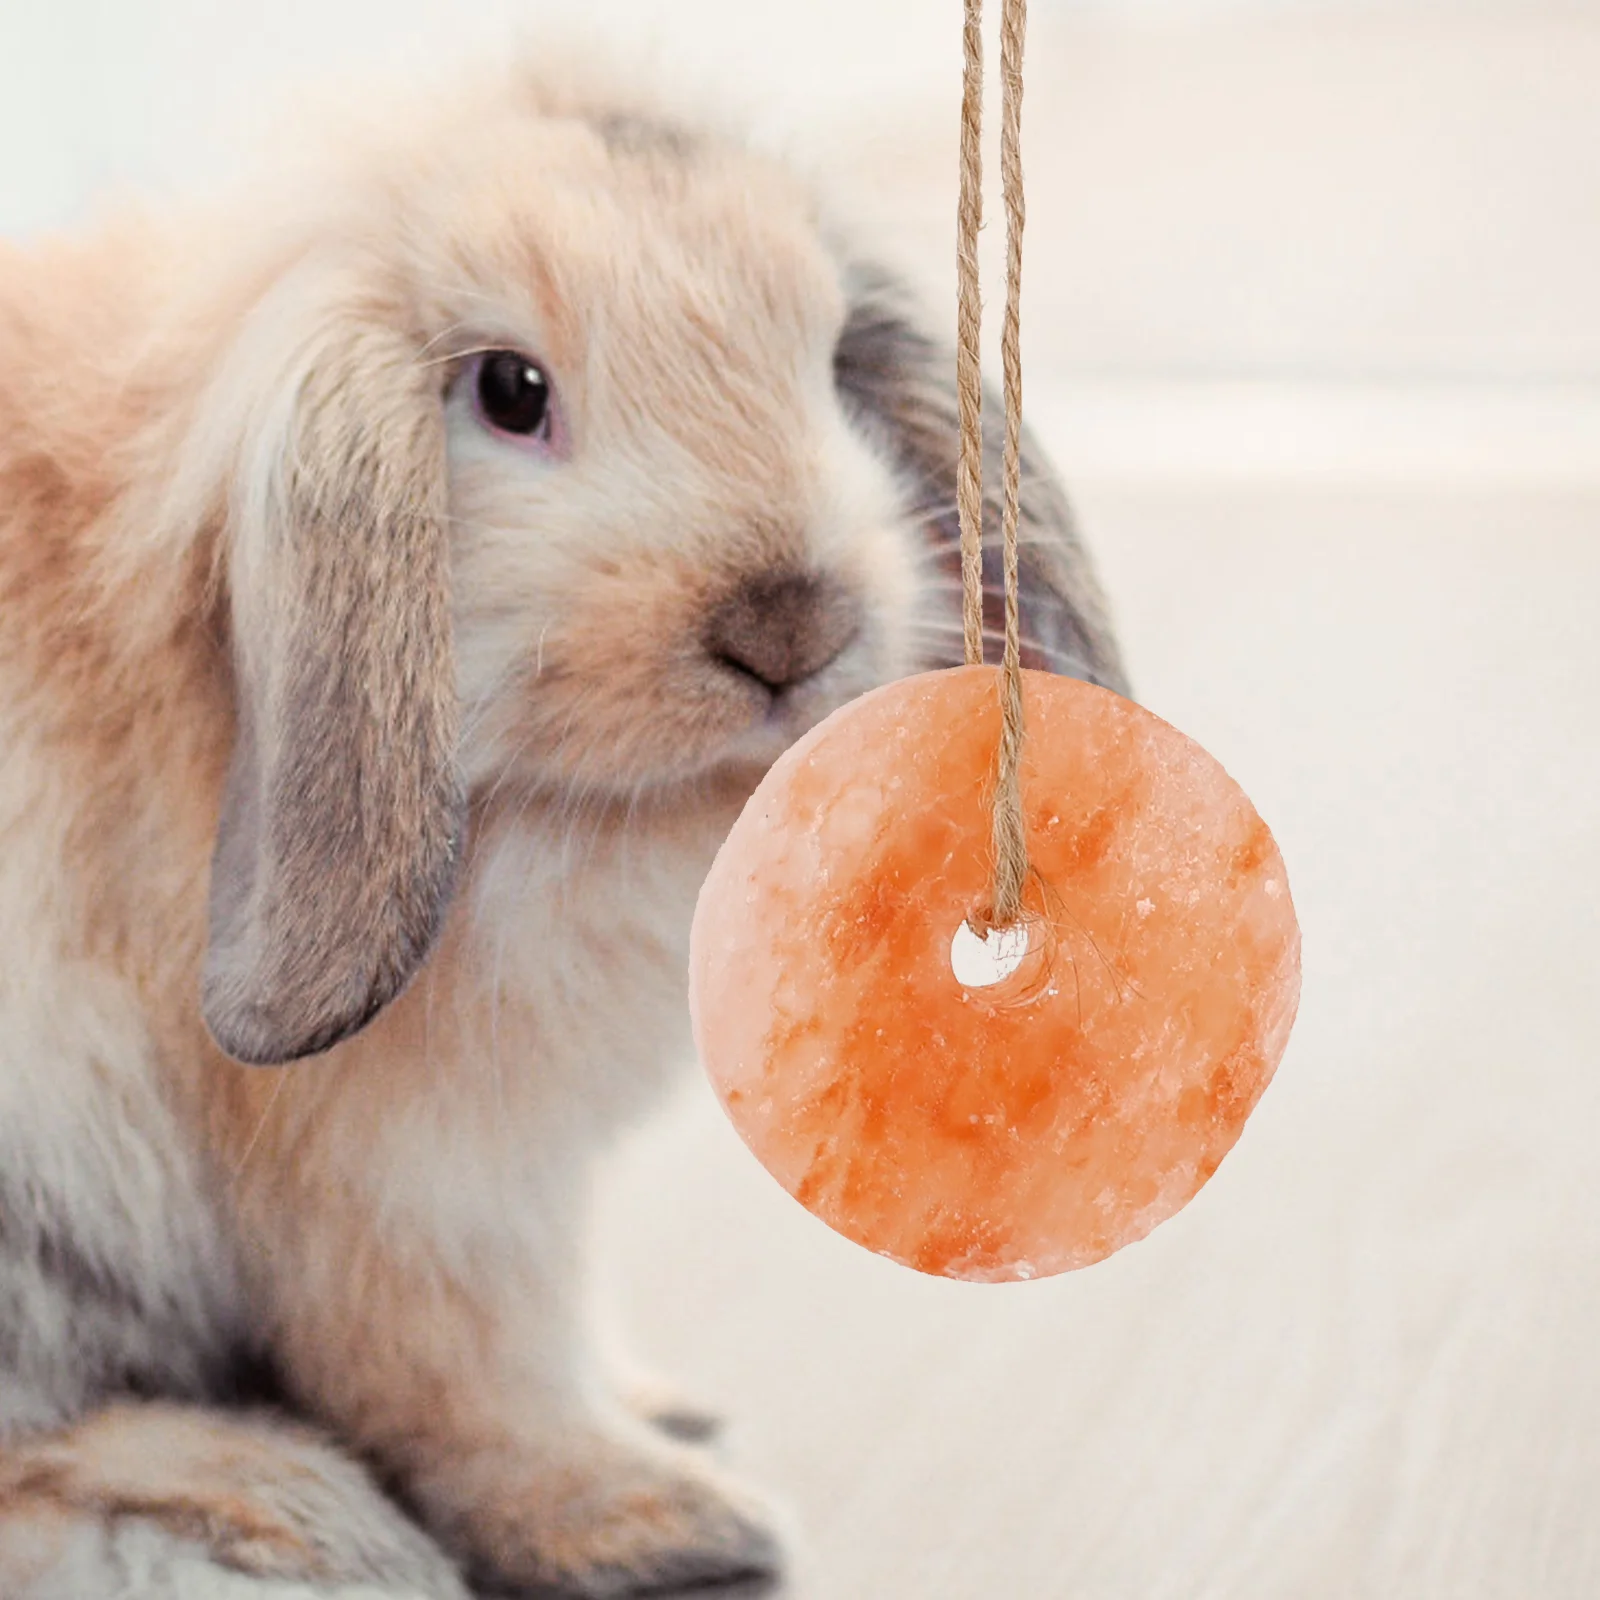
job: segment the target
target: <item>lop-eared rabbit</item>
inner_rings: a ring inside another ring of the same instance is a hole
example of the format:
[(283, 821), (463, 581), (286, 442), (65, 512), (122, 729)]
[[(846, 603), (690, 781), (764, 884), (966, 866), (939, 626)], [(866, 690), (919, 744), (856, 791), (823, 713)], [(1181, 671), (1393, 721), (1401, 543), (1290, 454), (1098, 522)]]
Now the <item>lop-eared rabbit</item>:
[[(764, 1511), (602, 1363), (586, 1310), (583, 1211), (593, 1160), (687, 1062), (686, 939), (697, 888), (737, 809), (779, 750), (831, 709), (886, 679), (960, 659), (952, 354), (909, 298), (785, 164), (638, 94), (523, 65), (395, 117), (381, 139), (331, 140), (314, 183), (169, 224), (122, 217), (80, 237), (0, 250), (0, 1593), (8, 1600), (311, 1592), (623, 1595), (765, 1573), (779, 1560)], [(1024, 623), (1030, 664), (1123, 685), (1100, 594), (1053, 476), (1029, 442), (1025, 467)]]

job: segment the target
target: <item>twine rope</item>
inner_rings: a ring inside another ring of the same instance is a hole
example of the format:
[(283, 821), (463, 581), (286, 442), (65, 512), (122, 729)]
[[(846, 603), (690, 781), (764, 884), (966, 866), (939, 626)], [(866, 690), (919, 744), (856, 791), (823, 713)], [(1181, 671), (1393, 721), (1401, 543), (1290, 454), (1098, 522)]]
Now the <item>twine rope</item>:
[(958, 492), (962, 562), (965, 659), (968, 665), (983, 664), (983, 603), (982, 558), (983, 471), (981, 340), (982, 307), (978, 244), (983, 221), (983, 166), (982, 143), (984, 50), (982, 28), (983, 0), (965, 0), (964, 46), (965, 58), (961, 128), (960, 190), (957, 233), (958, 299), (957, 373), (960, 437)]
[[(1007, 227), (1006, 294), (1002, 339), (1005, 424), (1002, 464), (1002, 522), (1004, 593), (1004, 650), (1001, 683), (1002, 718), (992, 812), (994, 872), (990, 907), (971, 920), (978, 934), (1015, 925), (1022, 917), (1023, 896), (1030, 871), (1020, 785), (1020, 766), (1025, 730), (1021, 672), (1018, 562), (1022, 396), (1020, 301), (1025, 204), (1021, 155), (1021, 117), (1027, 0), (1003, 0), (1001, 30), (1002, 135), (1001, 140), (1002, 191)], [(981, 372), (982, 301), (977, 245), (982, 226), (983, 0), (965, 0), (960, 186), (958, 210), (958, 327), (957, 372), (960, 436), (957, 490), (961, 537), (965, 658), (969, 665), (983, 664), (983, 396)]]

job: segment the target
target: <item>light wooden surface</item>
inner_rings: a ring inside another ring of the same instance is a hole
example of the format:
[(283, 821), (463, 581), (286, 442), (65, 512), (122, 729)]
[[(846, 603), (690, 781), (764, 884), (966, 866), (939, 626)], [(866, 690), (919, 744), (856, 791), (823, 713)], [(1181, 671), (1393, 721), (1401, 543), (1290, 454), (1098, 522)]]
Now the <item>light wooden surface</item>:
[(1316, 1600), (1577, 1600), (1600, 1592), (1600, 1185), (1594, 1158), (1600, 1123), (1600, 837), (1594, 796), (1600, 792), (1600, 494), (1215, 489), (1102, 491), (1081, 497), (1114, 589), (1141, 697), (1221, 757), (1276, 828), (1306, 935), (1304, 1009), (1286, 1060), (1239, 1146), (1195, 1203), (1145, 1242), (1084, 1273), (1034, 1285), (972, 1288), (921, 1279), (835, 1238), (780, 1192), (746, 1153), (701, 1086), (629, 1152), (606, 1197), (606, 1258), (642, 1350), (732, 1415), (731, 1461), (790, 1502), (805, 1539), (793, 1595), (808, 1600)]

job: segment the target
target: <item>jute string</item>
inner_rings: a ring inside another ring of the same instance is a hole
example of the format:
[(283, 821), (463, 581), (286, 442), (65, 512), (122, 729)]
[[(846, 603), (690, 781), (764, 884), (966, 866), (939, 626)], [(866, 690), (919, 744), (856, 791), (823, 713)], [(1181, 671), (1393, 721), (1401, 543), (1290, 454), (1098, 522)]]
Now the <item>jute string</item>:
[[(1002, 466), (1002, 524), (1005, 603), (1001, 701), (1002, 717), (992, 812), (994, 877), (988, 913), (971, 918), (978, 933), (1014, 925), (1021, 917), (1029, 864), (1020, 785), (1020, 764), (1025, 731), (1021, 676), (1018, 564), (1022, 390), (1020, 343), (1020, 296), (1025, 208), (1020, 146), (1027, 0), (1002, 0), (1001, 47), (1002, 120), (1001, 135), (1002, 190), (1007, 229), (1006, 296), (1002, 338), (1005, 426)], [(982, 665), (984, 658), (982, 542), (984, 501), (981, 348), (982, 302), (977, 248), (983, 220), (983, 65), (982, 0), (965, 0), (960, 192), (958, 211), (958, 334), (957, 367), (960, 432), (958, 491), (963, 577), (963, 631), (967, 664)]]

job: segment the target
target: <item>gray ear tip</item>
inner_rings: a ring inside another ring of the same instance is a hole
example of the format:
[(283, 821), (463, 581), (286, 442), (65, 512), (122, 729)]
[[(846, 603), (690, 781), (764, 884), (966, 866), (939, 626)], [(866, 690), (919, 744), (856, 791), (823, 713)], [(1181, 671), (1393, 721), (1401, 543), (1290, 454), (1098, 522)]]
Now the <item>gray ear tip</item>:
[(231, 981), (226, 973), (208, 969), (202, 983), (201, 1016), (212, 1039), (224, 1054), (245, 1066), (281, 1066), (322, 1054), (361, 1031), (398, 992), (399, 984), (371, 985), (357, 998), (348, 999), (342, 1004), (308, 1004), (305, 997), (279, 989), (270, 999), (252, 993), (250, 984)]
[(464, 844), (464, 802), (455, 796), (422, 867), (392, 876), (375, 893), (365, 878), (342, 885), (348, 892), (318, 896), (308, 890), (268, 901), (250, 892), (257, 872), (253, 862), (230, 868), (221, 845), (212, 881), (210, 937), (201, 975), (200, 1012), (212, 1040), (225, 1055), (247, 1066), (280, 1066), (325, 1053), (362, 1030), (405, 989), (441, 938), (459, 874)]

